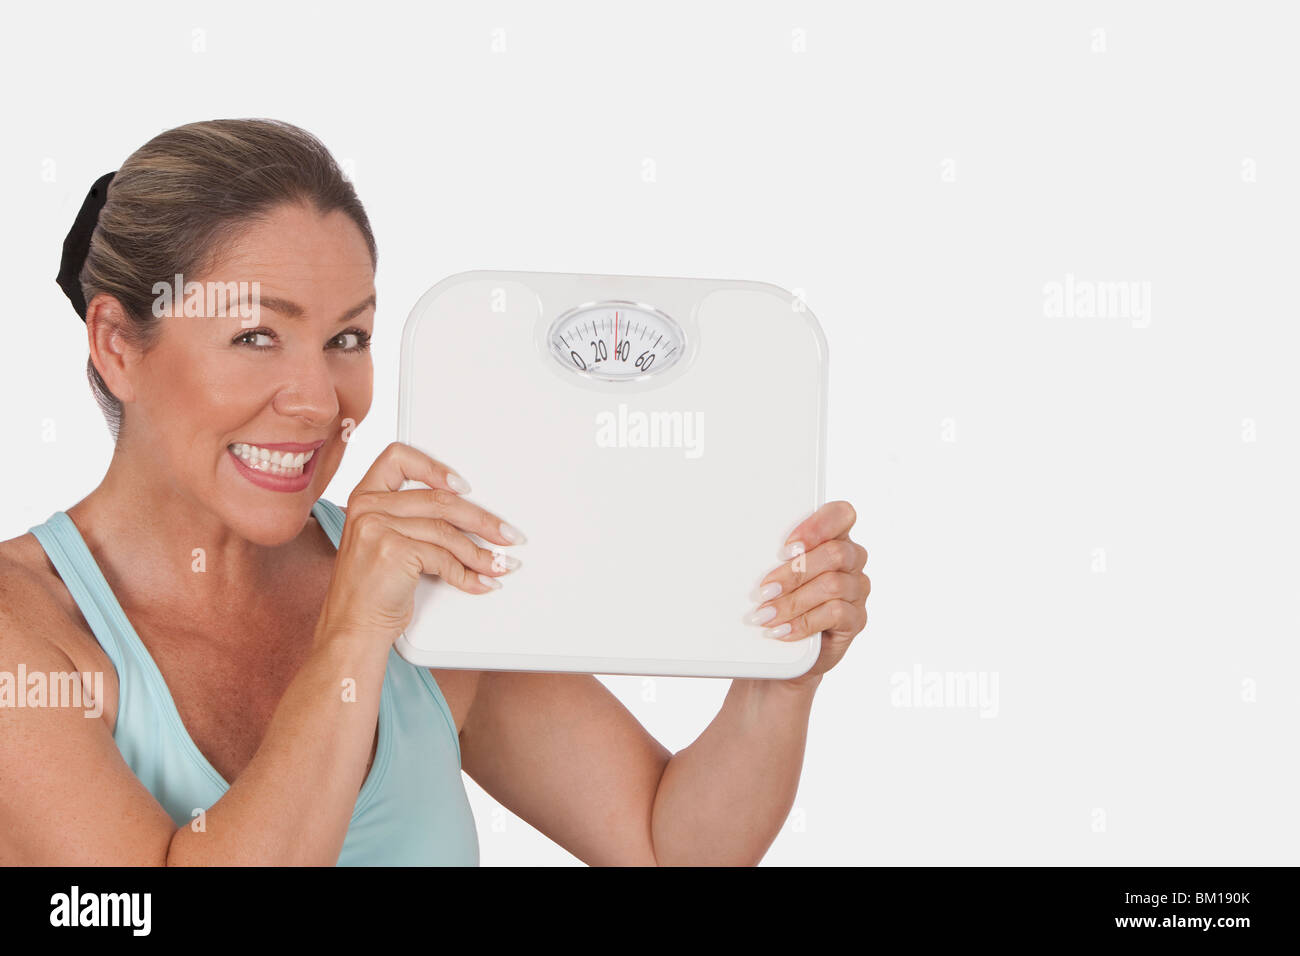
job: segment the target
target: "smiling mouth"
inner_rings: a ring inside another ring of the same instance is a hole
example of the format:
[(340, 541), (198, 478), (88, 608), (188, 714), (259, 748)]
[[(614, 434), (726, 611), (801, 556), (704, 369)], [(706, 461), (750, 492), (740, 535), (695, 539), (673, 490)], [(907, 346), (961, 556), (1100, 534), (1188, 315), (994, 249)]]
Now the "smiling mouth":
[(305, 466), (315, 453), (315, 449), (296, 452), (271, 449), (244, 443), (233, 443), (227, 447), (248, 467), (275, 476), (290, 478), (301, 476)]

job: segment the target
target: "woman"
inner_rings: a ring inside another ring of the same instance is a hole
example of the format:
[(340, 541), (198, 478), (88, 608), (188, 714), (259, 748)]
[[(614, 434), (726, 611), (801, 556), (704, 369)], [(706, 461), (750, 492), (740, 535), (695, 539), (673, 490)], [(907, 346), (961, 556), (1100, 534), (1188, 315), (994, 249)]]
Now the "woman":
[[(104, 675), (95, 708), (0, 706), (0, 864), (478, 864), (478, 845), (460, 768), (510, 809), (589, 864), (755, 864), (788, 815), (798, 781), (810, 706), (819, 681), (865, 624), (866, 552), (847, 536), (856, 516), (847, 502), (827, 503), (791, 534), (807, 554), (765, 578), (761, 622), (794, 641), (820, 631), (821, 656), (809, 672), (793, 680), (735, 680), (717, 717), (690, 747), (672, 755), (591, 675), (427, 670), (405, 662), (392, 646), (409, 621), (418, 575), (436, 574), (469, 593), (488, 593), (517, 564), (471, 541), (469, 532), (504, 549), (523, 540), (521, 532), (461, 496), (469, 486), (445, 464), (398, 442), (377, 457), (342, 509), (321, 498), (372, 398), (375, 244), (363, 207), (324, 147), (304, 130), (270, 120), (225, 120), (191, 124), (159, 134), (94, 189), (65, 249), (65, 288), (86, 323), (90, 353), (87, 372), (117, 443), (107, 474), (90, 495), (26, 534), (0, 543), (0, 672)], [(204, 287), (260, 289), (256, 314), (189, 310), (154, 287), (179, 275)]]

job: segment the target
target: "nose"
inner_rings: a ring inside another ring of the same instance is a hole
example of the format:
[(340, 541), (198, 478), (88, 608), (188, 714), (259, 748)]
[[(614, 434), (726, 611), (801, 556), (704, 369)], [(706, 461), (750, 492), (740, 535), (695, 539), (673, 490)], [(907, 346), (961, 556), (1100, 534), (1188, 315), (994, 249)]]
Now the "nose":
[(289, 373), (289, 378), (276, 394), (273, 406), (279, 414), (303, 419), (309, 425), (316, 428), (326, 425), (337, 417), (340, 409), (335, 381), (324, 351), (298, 357)]

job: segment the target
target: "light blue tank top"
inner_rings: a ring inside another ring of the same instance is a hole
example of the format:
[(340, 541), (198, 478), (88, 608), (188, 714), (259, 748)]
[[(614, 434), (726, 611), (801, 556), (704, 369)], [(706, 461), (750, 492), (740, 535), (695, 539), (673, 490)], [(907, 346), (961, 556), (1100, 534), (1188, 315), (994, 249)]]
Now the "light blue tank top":
[[(477, 830), (461, 775), (459, 739), (448, 706), (429, 670), (410, 664), (390, 648), (379, 705), (377, 748), (373, 764), (358, 796), (338, 861), (339, 865), (479, 865)], [(75, 525), (65, 512), (58, 511), (46, 522), (30, 529), (46, 552), (117, 672), (119, 687), (117, 716), (113, 737), (128, 766), (180, 827), (192, 824), (195, 810), (212, 806), (230, 787), (190, 738), (159, 669), (131, 625)], [(337, 549), (345, 517), (338, 507), (322, 497), (311, 510)], [(311, 812), (311, 793), (301, 794), (301, 812)]]

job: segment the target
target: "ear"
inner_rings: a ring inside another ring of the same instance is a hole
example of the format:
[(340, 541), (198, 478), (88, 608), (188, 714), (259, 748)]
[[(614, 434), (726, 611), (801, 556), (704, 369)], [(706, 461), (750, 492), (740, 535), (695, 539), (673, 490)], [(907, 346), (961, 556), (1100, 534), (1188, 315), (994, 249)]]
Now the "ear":
[(117, 298), (104, 294), (97, 294), (87, 305), (86, 321), (89, 351), (95, 367), (111, 392), (123, 403), (134, 401), (133, 371), (140, 358), (140, 351), (131, 344), (123, 330), (129, 328), (130, 320)]

